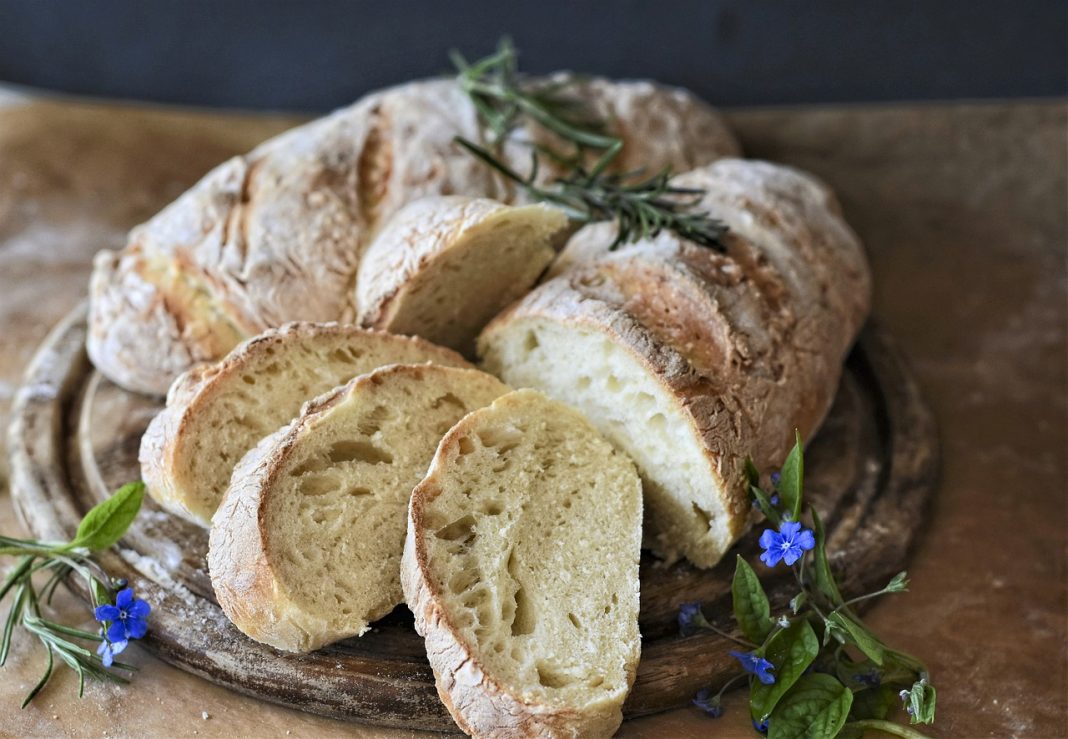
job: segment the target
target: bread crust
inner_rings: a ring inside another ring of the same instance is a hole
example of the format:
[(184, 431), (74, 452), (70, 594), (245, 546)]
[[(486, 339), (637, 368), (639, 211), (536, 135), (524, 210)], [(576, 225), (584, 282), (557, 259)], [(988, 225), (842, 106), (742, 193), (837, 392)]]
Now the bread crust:
[(207, 526), (211, 514), (190, 508), (182, 483), (176, 481), (182, 467), (180, 460), (185, 454), (183, 446), (192, 436), (191, 427), (203, 410), (228, 383), (246, 371), (246, 367), (268, 351), (283, 350), (287, 344), (304, 339), (313, 340), (334, 337), (348, 337), (355, 343), (370, 337), (388, 343), (416, 348), (426, 360), (449, 366), (472, 368), (469, 363), (452, 350), (432, 344), (416, 337), (404, 337), (373, 330), (331, 323), (291, 322), (276, 329), (271, 329), (242, 343), (218, 363), (197, 366), (178, 377), (169, 390), (165, 407), (151, 422), (142, 438), (139, 456), (143, 479), (151, 495), (163, 508), (200, 526)]
[[(430, 577), (425, 535), (429, 530), (425, 513), (426, 505), (441, 493), (440, 478), (446, 449), (458, 445), (461, 437), (467, 436), (471, 415), (455, 425), (443, 438), (426, 476), (413, 492), (408, 512), (408, 524), (401, 569), (401, 581), (406, 601), (413, 614), (417, 632), (424, 637), (428, 658), (435, 674), (438, 695), (460, 729), (470, 736), (521, 739), (540, 737), (608, 737), (615, 733), (622, 720), (621, 707), (604, 705), (589, 711), (525, 700), (513, 693), (487, 670), (479, 659), (477, 649), (464, 638), (445, 610), (438, 605), (444, 597)], [(628, 691), (637, 672), (638, 653), (628, 668)], [(502, 398), (498, 402), (532, 391), (520, 390)]]
[[(175, 376), (197, 362), (218, 359), (243, 338), (291, 320), (352, 321), (356, 315), (352, 297), (356, 272), (363, 250), (384, 222), (404, 204), (424, 196), (456, 193), (514, 202), (518, 194), (487, 167), (453, 143), (454, 136), (483, 141), (475, 108), (453, 80), (431, 80), (411, 83), (369, 95), (348, 108), (289, 131), (219, 166), (153, 219), (133, 230), (125, 250), (100, 257), (91, 284), (89, 351), (96, 367), (112, 380), (134, 391), (163, 394)], [(607, 115), (645, 166), (688, 168), (718, 156), (735, 155), (739, 149), (718, 114), (685, 92), (642, 82), (588, 81), (582, 95)], [(517, 141), (530, 135), (520, 131), (505, 153), (521, 169), (529, 166), (529, 149)], [(664, 129), (674, 133), (669, 140), (652, 134)]]
[[(731, 514), (731, 541), (742, 533), (749, 518), (742, 463), (750, 455), (762, 470), (780, 465), (792, 445), (796, 428), (808, 439), (829, 410), (835, 394), (843, 360), (870, 307), (871, 278), (860, 242), (845, 222), (833, 194), (823, 183), (794, 169), (762, 162), (724, 159), (675, 178), (678, 185), (705, 189), (700, 207), (729, 222), (724, 254), (718, 254), (665, 233), (609, 253), (615, 234), (614, 224), (594, 224), (578, 231), (550, 270), (548, 281), (487, 326), (480, 340), (480, 355), (485, 356), (495, 333), (518, 321), (543, 319), (597, 329), (632, 352), (689, 413), (711, 465), (729, 492), (724, 506)], [(661, 542), (658, 551), (670, 557), (680, 551), (698, 566), (712, 566), (720, 555), (682, 543)]]

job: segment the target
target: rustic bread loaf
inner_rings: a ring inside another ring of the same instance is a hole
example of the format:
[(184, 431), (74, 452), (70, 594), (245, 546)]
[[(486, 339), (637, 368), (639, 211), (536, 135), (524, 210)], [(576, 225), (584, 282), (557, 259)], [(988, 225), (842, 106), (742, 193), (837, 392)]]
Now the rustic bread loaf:
[(461, 420), (442, 440), (428, 473), (412, 494), (402, 567), (404, 593), (426, 645), (440, 696), (461, 729), (477, 737), (608, 737), (620, 726), (622, 704), (634, 679), (640, 650), (638, 566), (642, 515), (641, 484), (632, 463), (605, 441), (581, 414), (534, 391), (522, 390), (504, 396)]
[(552, 238), (567, 226), (567, 217), (559, 210), (545, 205), (507, 206), (489, 199), (460, 196), (436, 196), (414, 201), (395, 214), (367, 249), (359, 267), (356, 298), (360, 322), (366, 326), (403, 334), (415, 335), (468, 354), (473, 352), (474, 340), (481, 328), (506, 306), (527, 292), (555, 255)]
[(140, 460), (142, 475), (151, 496), (164, 508), (202, 526), (207, 527), (228, 486), (234, 466), (258, 441), (295, 418), (304, 402), (372, 370), (387, 364), (429, 362), (452, 366), (469, 366), (458, 354), (421, 340), (334, 324), (292, 323), (244, 342), (216, 365), (205, 365), (188, 371), (170, 388), (166, 408), (153, 420), (141, 441)]
[[(353, 286), (362, 252), (387, 220), (407, 202), (430, 195), (460, 194), (509, 202), (517, 198), (513, 188), (454, 142), (456, 135), (487, 144), (473, 104), (452, 79), (412, 83), (372, 94), (350, 107), (276, 137), (247, 154), (226, 161), (154, 218), (133, 230), (122, 253), (102, 253), (95, 262), (91, 288), (88, 351), (98, 370), (127, 389), (162, 394), (177, 374), (199, 362), (217, 359), (241, 340), (289, 320), (353, 321)], [(619, 166), (639, 164), (653, 171), (668, 167), (681, 171), (739, 151), (718, 114), (686, 92), (642, 82), (590, 81), (579, 83), (577, 92), (625, 143)], [(520, 172), (529, 168), (529, 142), (542, 134), (520, 128), (504, 148), (505, 158)], [(545, 166), (542, 179), (555, 175), (552, 166)]]
[(668, 559), (683, 555), (699, 566), (713, 565), (744, 529), (748, 516), (742, 462), (751, 455), (762, 468), (780, 464), (793, 441), (794, 427), (810, 434), (825, 414), (834, 395), (843, 357), (867, 314), (871, 282), (859, 241), (841, 218), (832, 194), (816, 180), (795, 170), (759, 162), (725, 160), (676, 178), (678, 183), (707, 190), (699, 206), (727, 222), (731, 229), (723, 255), (665, 234), (605, 256), (615, 231), (608, 223), (582, 229), (562, 253), (552, 278), (484, 329), (479, 348), (486, 367), (516, 387), (536, 387), (585, 411), (602, 432), (636, 461), (645, 483), (649, 546)]
[(439, 440), (460, 418), (509, 391), (499, 380), (476, 370), (424, 364), (388, 366), (362, 376), (306, 405), (297, 420), (262, 440), (238, 465), (210, 532), (208, 564), (217, 599), (227, 616), (248, 636), (285, 651), (302, 652), (366, 631), (369, 624), (401, 603), (400, 561), (404, 544), (407, 506), (412, 489), (423, 478)]

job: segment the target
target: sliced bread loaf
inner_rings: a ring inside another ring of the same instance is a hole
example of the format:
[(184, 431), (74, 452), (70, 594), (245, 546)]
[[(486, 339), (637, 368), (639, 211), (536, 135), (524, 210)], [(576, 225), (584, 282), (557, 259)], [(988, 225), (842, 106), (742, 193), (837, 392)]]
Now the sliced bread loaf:
[(365, 252), (358, 273), (356, 302), (361, 324), (402, 334), (415, 335), (468, 354), (473, 351), (475, 336), (500, 310), (527, 292), (555, 255), (551, 240), (568, 222), (562, 211), (545, 205), (507, 206), (489, 199), (458, 196), (429, 197), (411, 203), (394, 215)]
[(412, 494), (402, 568), (403, 590), (425, 644), (440, 696), (461, 729), (475, 737), (608, 737), (620, 726), (622, 704), (634, 680), (640, 650), (638, 566), (642, 515), (641, 484), (631, 461), (613, 448), (579, 412), (529, 389), (511, 393), (462, 419), (441, 441), (428, 474)]
[(226, 615), (246, 635), (285, 651), (302, 652), (367, 631), (368, 624), (401, 604), (400, 562), (405, 536), (406, 509), (412, 489), (423, 478), (439, 440), (459, 419), (509, 390), (493, 377), (476, 370), (425, 365), (392, 365), (362, 376), (306, 405), (298, 418), (257, 445), (236, 467), (230, 488), (214, 518), (209, 543), (208, 563), (215, 594)]
[(722, 255), (665, 234), (607, 254), (614, 235), (611, 225), (596, 224), (577, 233), (551, 272), (556, 275), (492, 322), (482, 333), (479, 350), (487, 368), (514, 386), (535, 387), (582, 409), (602, 432), (635, 460), (645, 481), (649, 544), (666, 559), (683, 555), (699, 566), (713, 566), (746, 526), (748, 515), (742, 463), (751, 455), (762, 468), (780, 464), (793, 443), (795, 427), (809, 435), (822, 419), (834, 396), (843, 359), (868, 311), (871, 282), (860, 243), (844, 221), (829, 189), (800, 171), (761, 162), (724, 160), (675, 178), (674, 183), (706, 190), (699, 206), (730, 225)]
[(140, 455), (142, 474), (150, 494), (162, 507), (206, 528), (228, 485), (235, 464), (263, 437), (294, 419), (305, 401), (386, 364), (430, 362), (452, 366), (470, 366), (456, 353), (421, 340), (333, 324), (294, 323), (247, 340), (217, 364), (194, 368), (179, 378), (171, 388), (165, 409), (152, 421), (141, 442)]

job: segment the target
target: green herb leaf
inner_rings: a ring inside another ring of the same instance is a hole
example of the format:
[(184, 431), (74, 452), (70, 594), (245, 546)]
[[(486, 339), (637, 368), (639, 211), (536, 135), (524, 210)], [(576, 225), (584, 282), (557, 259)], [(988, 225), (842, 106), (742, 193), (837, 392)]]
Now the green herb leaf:
[(125, 533), (136, 516), (142, 503), (145, 486), (141, 481), (124, 485), (107, 499), (90, 509), (80, 523), (76, 536), (69, 546), (73, 548), (83, 547), (93, 551), (111, 548)]
[(769, 601), (756, 574), (748, 563), (739, 554), (736, 558), (736, 567), (731, 587), (732, 593), (734, 614), (739, 626), (746, 637), (757, 644), (763, 643), (772, 629)]
[(919, 723), (928, 724), (933, 723), (935, 715), (936, 703), (936, 690), (924, 677), (913, 684), (908, 696), (907, 703), (909, 709), (910, 723), (915, 724)]
[(869, 729), (905, 739), (929, 739), (925, 735), (907, 726), (884, 720), (863, 720), (847, 723), (837, 737), (850, 739), (865, 736), (864, 732)]
[(829, 565), (826, 552), (826, 535), (820, 518), (815, 509), (810, 507), (813, 519), (813, 527), (816, 541), (816, 545), (813, 551), (813, 562), (812, 575), (817, 591), (823, 595), (833, 606), (839, 606), (844, 602), (839, 588)]
[(769, 739), (827, 739), (835, 737), (846, 721), (853, 699), (853, 693), (834, 678), (828, 675), (817, 673), (801, 677), (776, 707), (769, 720)]
[(807, 668), (815, 659), (819, 651), (819, 644), (815, 633), (807, 621), (802, 620), (794, 623), (774, 635), (763, 650), (765, 658), (772, 662), (775, 667), (774, 673), (776, 680), (771, 686), (754, 681), (750, 696), (750, 706), (752, 717), (758, 721), (766, 720), (782, 697), (802, 675)]
[(803, 449), (800, 433), (795, 430), (795, 444), (784, 462), (777, 490), (783, 504), (790, 513), (791, 520), (799, 520), (802, 503), (803, 475)]
[(897, 701), (897, 692), (889, 686), (880, 686), (880, 687), (861, 690), (855, 693), (850, 715), (850, 720), (878, 719), (885, 719)]
[(791, 611), (795, 615), (799, 613), (801, 609), (808, 601), (808, 596), (806, 592), (802, 591), (792, 598), (789, 604)]
[(884, 660), (885, 646), (857, 619), (840, 611), (829, 615), (828, 620), (847, 634), (849, 638), (848, 640), (877, 665), (882, 666)]

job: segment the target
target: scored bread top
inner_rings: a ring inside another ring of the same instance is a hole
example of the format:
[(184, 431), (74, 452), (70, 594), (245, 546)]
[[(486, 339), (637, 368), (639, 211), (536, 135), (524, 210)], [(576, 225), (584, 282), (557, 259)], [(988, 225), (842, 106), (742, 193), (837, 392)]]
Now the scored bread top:
[[(430, 195), (459, 194), (514, 202), (520, 193), (453, 141), (458, 136), (488, 146), (473, 103), (453, 79), (417, 81), (371, 94), (353, 105), (271, 139), (248, 154), (224, 162), (154, 218), (131, 231), (127, 246), (118, 256), (106, 252), (94, 263), (87, 348), (96, 368), (125, 389), (163, 394), (177, 374), (197, 362), (217, 359), (241, 339), (290, 320), (353, 321), (353, 285), (363, 251), (392, 214), (411, 201)], [(626, 168), (685, 170), (723, 156), (737, 156), (738, 145), (717, 113), (685, 91), (644, 82), (580, 81), (576, 93), (626, 142), (618, 164)], [(541, 134), (520, 127), (502, 155), (520, 172), (529, 169), (529, 141)], [(541, 179), (552, 179), (555, 167), (544, 166)]]
[(164, 508), (202, 526), (207, 527), (229, 483), (233, 467), (259, 440), (295, 418), (304, 402), (360, 375), (387, 364), (428, 362), (461, 367), (471, 366), (454, 352), (418, 339), (334, 324), (293, 323), (246, 341), (219, 363), (195, 368), (176, 381), (169, 393), (166, 407), (152, 422), (142, 439), (139, 457), (143, 476), (151, 496)]
[(287, 651), (304, 652), (343, 638), (364, 633), (369, 623), (391, 611), (402, 599), (399, 575), (407, 506), (411, 491), (423, 476), (440, 439), (458, 419), (510, 390), (501, 381), (477, 370), (424, 364), (388, 366), (357, 378), (306, 405), (297, 419), (268, 437), (247, 454), (235, 470), (230, 487), (212, 522), (208, 560), (213, 586), (221, 607), (234, 624), (249, 637)]
[(535, 391), (521, 389), (462, 419), (442, 440), (426, 478), (413, 491), (402, 571), (404, 591), (426, 645), (441, 697), (461, 729), (475, 736), (610, 736), (621, 723), (621, 705), (633, 681), (640, 651), (638, 573), (642, 512), (641, 485), (632, 462), (612, 447), (580, 413)]
[(555, 255), (551, 238), (567, 226), (567, 218), (561, 210), (544, 205), (507, 206), (493, 200), (460, 196), (427, 197), (410, 203), (393, 216), (365, 252), (359, 268), (356, 301), (361, 324), (399, 333), (419, 336), (465, 353), (472, 353), (475, 336), (496, 313), (528, 291)]

